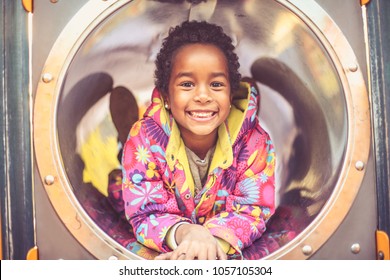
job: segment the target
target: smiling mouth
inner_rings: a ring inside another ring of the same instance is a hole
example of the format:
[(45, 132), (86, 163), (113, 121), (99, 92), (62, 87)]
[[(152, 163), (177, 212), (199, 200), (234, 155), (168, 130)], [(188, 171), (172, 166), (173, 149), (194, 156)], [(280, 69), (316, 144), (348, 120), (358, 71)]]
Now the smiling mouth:
[(189, 111), (187, 112), (191, 117), (201, 119), (207, 119), (213, 117), (216, 113), (217, 112), (207, 111), (201, 111), (203, 112), (197, 111)]

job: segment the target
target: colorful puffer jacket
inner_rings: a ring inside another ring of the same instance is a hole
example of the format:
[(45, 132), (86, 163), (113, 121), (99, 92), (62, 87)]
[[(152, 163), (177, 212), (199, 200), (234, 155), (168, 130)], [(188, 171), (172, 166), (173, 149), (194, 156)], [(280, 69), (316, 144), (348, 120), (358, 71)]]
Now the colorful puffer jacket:
[(274, 178), (275, 162), (274, 148), (269, 136), (259, 124), (257, 107), (259, 95), (254, 87), (246, 83), (241, 83), (241, 88), (234, 96), (230, 113), (227, 120), (218, 128), (218, 139), (206, 182), (203, 188), (198, 194), (194, 196), (194, 184), (185, 149), (177, 124), (163, 105), (163, 100), (159, 92), (155, 89), (152, 95), (152, 101), (143, 118), (133, 125), (123, 151), (123, 181), (122, 186), (126, 217), (132, 226), (137, 240), (144, 245), (159, 252), (167, 252), (171, 249), (165, 244), (165, 237), (169, 229), (175, 224), (182, 221), (204, 225), (215, 236), (227, 241), (231, 246), (228, 258), (242, 258), (242, 250), (250, 245), (263, 234), (266, 227), (266, 222), (274, 212), (275, 182)]

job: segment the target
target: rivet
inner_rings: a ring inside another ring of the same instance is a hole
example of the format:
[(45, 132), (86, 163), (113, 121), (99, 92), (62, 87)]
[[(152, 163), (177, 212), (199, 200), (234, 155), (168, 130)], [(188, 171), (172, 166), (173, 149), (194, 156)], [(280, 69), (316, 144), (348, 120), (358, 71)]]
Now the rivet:
[(364, 168), (365, 167), (364, 162), (360, 161), (358, 161), (355, 163), (355, 167), (358, 171), (362, 171)]
[(44, 73), (46, 74), (43, 74), (42, 79), (42, 81), (46, 83), (50, 83), (53, 79), (53, 78), (52, 74), (48, 73)]
[(302, 251), (304, 255), (308, 255), (312, 254), (313, 250), (311, 246), (309, 245), (305, 245), (302, 249)]
[(353, 245), (352, 243), (351, 249), (352, 253), (356, 254), (360, 253), (361, 248), (359, 243), (354, 243)]
[(113, 255), (109, 257), (108, 260), (118, 260), (118, 257), (114, 255)]
[(384, 252), (380, 251), (379, 251), (377, 255), (378, 260), (384, 260), (385, 256)]
[(57, 0), (50, 0), (51, 3), (57, 3), (59, 1)]
[(356, 72), (358, 69), (358, 65), (356, 64), (354, 64), (350, 66), (349, 69), (351, 72)]
[(46, 177), (45, 175), (44, 181), (46, 185), (52, 185), (54, 183), (55, 179), (53, 175), (47, 175)]

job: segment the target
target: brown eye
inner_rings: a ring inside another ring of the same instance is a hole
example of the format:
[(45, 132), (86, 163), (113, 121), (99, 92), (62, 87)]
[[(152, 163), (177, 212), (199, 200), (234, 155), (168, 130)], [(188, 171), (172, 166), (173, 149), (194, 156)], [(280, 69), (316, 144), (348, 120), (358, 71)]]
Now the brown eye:
[(211, 85), (211, 87), (216, 88), (218, 88), (224, 86), (224, 84), (220, 82), (212, 82)]
[(192, 87), (193, 85), (193, 83), (189, 82), (184, 82), (180, 84), (180, 86), (185, 87)]

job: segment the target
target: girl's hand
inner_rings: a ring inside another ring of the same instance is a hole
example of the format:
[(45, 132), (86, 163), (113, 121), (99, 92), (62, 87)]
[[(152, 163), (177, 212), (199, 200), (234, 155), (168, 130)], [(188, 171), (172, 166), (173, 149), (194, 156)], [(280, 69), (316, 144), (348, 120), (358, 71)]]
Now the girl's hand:
[(215, 238), (207, 229), (200, 225), (188, 224), (182, 224), (177, 228), (175, 236), (177, 243), (179, 244), (177, 248), (172, 252), (165, 253), (160, 255), (155, 258), (157, 260), (196, 260), (194, 259), (203, 260), (226, 260), (227, 258), (226, 254), (225, 254)]

